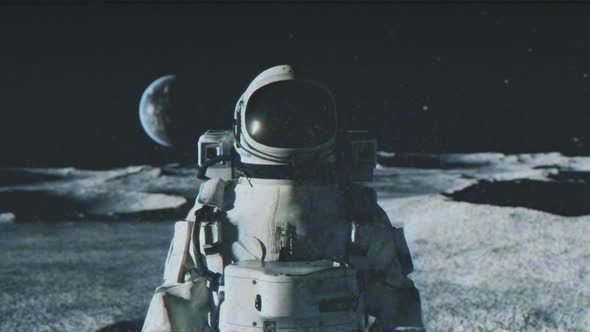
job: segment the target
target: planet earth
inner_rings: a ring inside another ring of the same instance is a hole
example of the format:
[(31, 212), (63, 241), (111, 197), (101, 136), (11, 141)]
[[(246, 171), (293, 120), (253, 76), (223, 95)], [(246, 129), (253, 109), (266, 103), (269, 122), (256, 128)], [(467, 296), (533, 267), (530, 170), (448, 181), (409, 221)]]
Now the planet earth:
[(173, 86), (176, 79), (176, 75), (168, 75), (159, 78), (150, 84), (144, 92), (140, 100), (139, 111), (140, 121), (145, 132), (157, 143), (164, 146), (171, 147), (174, 145), (172, 131), (173, 122), (172, 115), (173, 109), (172, 96)]

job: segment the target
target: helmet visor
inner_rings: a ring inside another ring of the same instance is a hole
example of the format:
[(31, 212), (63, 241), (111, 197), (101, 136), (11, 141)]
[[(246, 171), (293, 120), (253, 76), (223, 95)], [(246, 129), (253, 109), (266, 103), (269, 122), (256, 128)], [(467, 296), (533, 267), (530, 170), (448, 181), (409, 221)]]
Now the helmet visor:
[(259, 143), (267, 146), (281, 148), (308, 148), (317, 146), (327, 142), (336, 133), (336, 117), (331, 96), (322, 88), (310, 82), (293, 80), (289, 81), (282, 81), (270, 84), (256, 91), (250, 98), (246, 107), (245, 116), (245, 125), (249, 136)]

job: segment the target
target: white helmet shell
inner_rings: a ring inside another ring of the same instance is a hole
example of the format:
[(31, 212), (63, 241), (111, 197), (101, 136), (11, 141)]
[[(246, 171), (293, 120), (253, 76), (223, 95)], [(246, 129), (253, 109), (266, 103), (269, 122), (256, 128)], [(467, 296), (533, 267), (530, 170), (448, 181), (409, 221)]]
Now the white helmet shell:
[[(271, 146), (253, 138), (247, 127), (247, 115), (249, 103), (254, 95), (274, 83), (286, 81), (296, 81), (294, 69), (289, 65), (280, 65), (268, 69), (259, 74), (250, 84), (246, 90), (239, 99), (236, 106), (234, 116), (234, 124), (235, 146), (236, 150), (240, 156), (242, 163), (253, 164), (282, 165), (289, 164), (293, 157), (309, 155), (313, 154), (322, 158), (331, 155), (335, 143), (336, 131), (336, 115), (333, 109), (334, 103), (333, 97), (329, 90), (317, 82), (309, 81), (304, 82), (322, 90), (329, 99), (331, 104), (332, 118), (334, 123), (329, 124), (332, 130), (330, 130), (327, 137), (316, 145), (308, 146)], [(307, 114), (301, 114), (303, 117)]]

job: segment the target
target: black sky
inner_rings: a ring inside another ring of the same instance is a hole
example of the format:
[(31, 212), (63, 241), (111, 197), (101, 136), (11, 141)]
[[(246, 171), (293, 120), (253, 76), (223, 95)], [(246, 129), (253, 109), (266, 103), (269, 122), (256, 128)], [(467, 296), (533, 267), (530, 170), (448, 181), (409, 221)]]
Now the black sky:
[(0, 108), (0, 165), (46, 166), (53, 165), (95, 167), (172, 161), (179, 153), (158, 147), (143, 133), (138, 118), (138, 101), (146, 85), (162, 75), (174, 73), (190, 84), (193, 94), (195, 140), (207, 128), (229, 128), (235, 102), (247, 84), (261, 69), (290, 62), (307, 75), (325, 81), (334, 91), (345, 126), (370, 128), (377, 136), (382, 149), (397, 151), (430, 151), (439, 152), (494, 151), (515, 152), (556, 150), (574, 154), (590, 154), (590, 4), (505, 3), (389, 4), (221, 4), (160, 5), (0, 6)]

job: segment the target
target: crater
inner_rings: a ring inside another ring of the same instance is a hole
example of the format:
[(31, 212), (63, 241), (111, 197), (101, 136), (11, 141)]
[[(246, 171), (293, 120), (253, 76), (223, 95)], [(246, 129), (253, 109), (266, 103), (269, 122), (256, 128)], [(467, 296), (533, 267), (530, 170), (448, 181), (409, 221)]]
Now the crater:
[(61, 195), (48, 191), (37, 191), (13, 190), (12, 191), (0, 192), (0, 211), (13, 211), (20, 220), (35, 220), (46, 219), (51, 220), (74, 217), (81, 213), (79, 204)]
[(586, 180), (589, 174), (578, 174), (583, 172), (568, 172), (552, 176), (553, 180), (545, 181), (526, 179), (507, 181), (481, 181), (476, 184), (455, 192), (444, 195), (458, 201), (480, 204), (484, 204), (508, 207), (523, 207), (568, 217), (580, 216), (590, 214), (590, 185)]
[(178, 206), (175, 202), (164, 202), (160, 207), (156, 207), (153, 202), (148, 204), (143, 202), (151, 198), (149, 193), (120, 192), (113, 191), (90, 193), (61, 193), (44, 190), (31, 191), (27, 190), (11, 190), (0, 192), (0, 212), (9, 211), (16, 215), (19, 222), (28, 221), (51, 221), (76, 220), (127, 220), (150, 221), (177, 219), (185, 216), (192, 206), (192, 202), (188, 200)]

